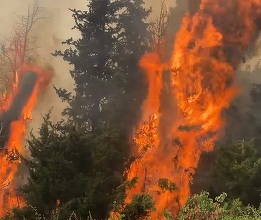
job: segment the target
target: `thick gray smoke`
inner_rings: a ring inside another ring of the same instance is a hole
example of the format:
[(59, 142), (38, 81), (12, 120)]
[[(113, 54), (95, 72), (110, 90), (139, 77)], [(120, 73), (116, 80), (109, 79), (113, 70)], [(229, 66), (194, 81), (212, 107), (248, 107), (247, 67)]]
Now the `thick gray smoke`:
[[(260, 84), (261, 82), (261, 33), (259, 39), (256, 43), (253, 48), (250, 52), (246, 54), (244, 62), (242, 62), (238, 69), (237, 74), (238, 78), (238, 82), (240, 85), (240, 94), (237, 100), (237, 103), (240, 104), (242, 113), (243, 114), (249, 111), (251, 107), (251, 102), (250, 93), (253, 88), (253, 84)], [(261, 120), (261, 115), (259, 112), (259, 117)]]

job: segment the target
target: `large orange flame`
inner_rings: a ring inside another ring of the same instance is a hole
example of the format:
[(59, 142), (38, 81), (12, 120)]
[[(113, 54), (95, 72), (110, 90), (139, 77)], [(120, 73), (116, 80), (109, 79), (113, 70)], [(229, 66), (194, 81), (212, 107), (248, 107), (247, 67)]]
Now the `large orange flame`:
[(14, 207), (20, 207), (24, 205), (24, 201), (19, 195), (16, 190), (20, 184), (16, 180), (17, 172), (21, 161), (19, 158), (19, 153), (24, 154), (24, 148), (23, 148), (26, 131), (28, 120), (32, 119), (32, 111), (36, 105), (39, 94), (49, 83), (51, 79), (52, 75), (52, 71), (44, 71), (39, 67), (31, 65), (26, 65), (17, 71), (16, 77), (16, 81), (13, 86), (13, 90), (10, 94), (6, 94), (4, 100), (0, 114), (5, 110), (8, 110), (14, 98), (17, 94), (19, 92), (18, 87), (19, 81), (23, 74), (29, 71), (34, 73), (38, 75), (37, 81), (29, 98), (27, 102), (23, 107), (22, 112), (18, 120), (12, 122), (11, 125), (10, 134), (7, 142), (3, 148), (0, 153), (0, 165), (1, 163), (0, 172), (0, 216), (2, 216), (9, 211)]
[[(193, 14), (188, 13), (184, 18), (180, 30), (177, 34), (175, 41), (171, 60), (168, 65), (161, 63), (157, 53), (144, 55), (140, 63), (142, 68), (146, 71), (148, 84), (148, 94), (142, 109), (143, 113), (142, 120), (134, 136), (137, 152), (137, 158), (128, 171), (128, 180), (138, 176), (138, 182), (134, 188), (127, 191), (126, 203), (130, 202), (133, 195), (143, 192), (151, 194), (155, 199), (157, 211), (152, 214), (152, 219), (162, 219), (162, 213), (165, 207), (175, 215), (185, 203), (190, 194), (190, 186), (200, 158), (201, 154), (214, 149), (214, 143), (217, 139), (220, 131), (225, 122), (222, 117), (222, 112), (230, 103), (237, 93), (238, 89), (234, 82), (236, 68), (243, 56), (244, 52), (257, 35), (261, 16), (261, 0), (201, 0), (198, 10)], [(163, 117), (161, 107), (162, 75), (166, 65), (171, 74), (171, 80), (170, 85), (172, 89), (173, 99), (176, 103), (176, 109), (178, 113), (172, 125), (168, 132), (172, 138), (164, 141), (168, 135), (161, 135), (160, 129), (166, 130), (163, 125), (159, 126)], [(158, 180), (168, 178), (167, 183), (176, 183), (177, 190), (166, 189), (159, 186)]]
[(160, 95), (162, 88), (162, 74), (163, 68), (160, 61), (160, 56), (156, 53), (147, 54), (141, 59), (140, 64), (144, 69), (147, 75), (148, 87), (148, 94), (146, 99), (143, 105), (143, 109), (142, 122), (135, 135), (134, 139), (135, 145), (133, 145), (138, 147), (137, 151), (139, 155), (140, 159), (136, 160), (132, 165), (130, 170), (128, 173), (128, 180), (137, 176), (143, 180), (138, 182), (135, 188), (130, 189), (126, 201), (128, 203), (132, 200), (132, 195), (136, 194), (145, 190), (147, 178), (146, 171), (146, 166), (154, 166), (154, 164), (149, 162), (153, 162), (153, 158), (156, 150), (159, 145), (159, 129), (160, 107)]

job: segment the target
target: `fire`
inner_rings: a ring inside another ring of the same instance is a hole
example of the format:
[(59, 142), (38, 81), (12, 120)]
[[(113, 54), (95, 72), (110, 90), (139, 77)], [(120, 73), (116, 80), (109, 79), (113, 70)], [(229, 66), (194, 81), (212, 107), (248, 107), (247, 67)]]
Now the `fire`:
[[(140, 65), (146, 71), (148, 86), (148, 93), (142, 109), (142, 121), (135, 132), (134, 139), (137, 158), (126, 175), (130, 181), (134, 177), (138, 177), (138, 182), (133, 189), (127, 190), (126, 204), (130, 202), (133, 195), (143, 192), (151, 194), (156, 202), (157, 211), (151, 214), (152, 219), (162, 219), (162, 213), (165, 207), (175, 215), (190, 196), (190, 186), (202, 152), (212, 151), (215, 143), (225, 122), (222, 117), (222, 111), (228, 107), (231, 101), (238, 93), (238, 86), (234, 83), (235, 71), (241, 60), (245, 51), (256, 38), (261, 18), (261, 0), (213, 0), (201, 0), (197, 12), (193, 14), (189, 13), (184, 17), (181, 27), (176, 36), (172, 56), (169, 63), (161, 63), (158, 53), (145, 54), (141, 60)], [(171, 76), (169, 83), (172, 93), (172, 98), (177, 105), (172, 110), (177, 112), (174, 121), (171, 115), (163, 115), (161, 93), (163, 86), (163, 73), (167, 68)], [(163, 190), (157, 182), (164, 178), (176, 184), (178, 190)], [(169, 117), (171, 126), (163, 123), (163, 117)], [(162, 133), (167, 131), (169, 135)]]
[(135, 161), (132, 165), (130, 170), (128, 173), (128, 179), (131, 179), (137, 176), (143, 180), (138, 182), (135, 188), (132, 188), (129, 192), (126, 201), (128, 204), (132, 198), (131, 196), (145, 190), (147, 178), (146, 172), (147, 172), (146, 166), (154, 166), (148, 163), (153, 160), (154, 153), (159, 144), (159, 129), (160, 107), (160, 95), (162, 88), (162, 74), (163, 68), (161, 64), (160, 57), (157, 53), (151, 53), (147, 54), (141, 59), (140, 64), (144, 69), (147, 75), (148, 85), (148, 94), (146, 99), (143, 105), (143, 109), (142, 122), (135, 135), (134, 142), (137, 147), (136, 152), (138, 152), (140, 159)]
[[(37, 80), (35, 84), (30, 86), (34, 87), (32, 91), (29, 95), (25, 103), (23, 103), (22, 110), (18, 116), (17, 114), (17, 119), (11, 121), (7, 139), (7, 142), (1, 147), (0, 156), (0, 161), (1, 165), (0, 170), (0, 216), (4, 215), (7, 212), (14, 207), (20, 207), (24, 205), (24, 201), (19, 195), (16, 190), (18, 186), (16, 179), (18, 172), (19, 165), (21, 162), (19, 155), (19, 153), (24, 153), (24, 149), (23, 147), (27, 124), (28, 120), (32, 119), (32, 111), (37, 103), (37, 99), (40, 93), (49, 83), (52, 77), (52, 71), (44, 71), (40, 68), (36, 66), (30, 65), (26, 65), (17, 71), (16, 75), (16, 79), (13, 85), (13, 90), (10, 94), (6, 94), (4, 98), (3, 97), (4, 102), (2, 102), (2, 109), (0, 113), (0, 118), (7, 111), (9, 111), (15, 103), (16, 99), (15, 99), (19, 94), (23, 92), (19, 86), (21, 81), (27, 72), (31, 72), (37, 75)], [(1, 135), (2, 131), (9, 125), (1, 124)]]

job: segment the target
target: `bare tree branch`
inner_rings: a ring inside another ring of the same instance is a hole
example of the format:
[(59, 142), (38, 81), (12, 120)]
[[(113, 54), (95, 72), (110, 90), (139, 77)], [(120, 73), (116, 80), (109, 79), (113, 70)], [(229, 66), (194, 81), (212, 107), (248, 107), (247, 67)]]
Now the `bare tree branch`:
[(166, 37), (169, 27), (169, 12), (165, 3), (165, 0), (161, 0), (161, 8), (159, 16), (154, 23), (153, 21), (151, 26), (150, 27), (151, 32), (152, 30), (153, 36), (154, 50), (160, 53), (160, 48), (162, 44), (162, 40)]
[[(33, 57), (36, 56), (36, 51), (39, 47), (34, 46), (37, 39), (37, 36), (31, 36), (31, 33), (36, 22), (43, 19), (49, 18), (51, 17), (47, 17), (39, 16), (41, 7), (40, 9), (39, 5), (37, 0), (32, 6), (29, 6), (26, 14), (22, 16), (17, 16), (18, 20), (15, 24), (10, 37), (5, 40), (0, 41), (0, 89), (4, 95), (13, 90), (13, 86), (12, 85), (16, 79), (16, 72), (18, 68), (22, 66), (26, 62), (31, 62)], [(4, 98), (0, 102), (0, 106), (4, 106)]]

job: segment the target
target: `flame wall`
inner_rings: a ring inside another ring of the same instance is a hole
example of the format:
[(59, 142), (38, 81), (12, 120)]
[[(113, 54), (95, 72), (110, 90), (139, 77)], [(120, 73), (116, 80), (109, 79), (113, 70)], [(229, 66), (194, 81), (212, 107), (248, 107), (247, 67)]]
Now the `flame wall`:
[[(162, 63), (157, 53), (145, 54), (140, 63), (146, 73), (148, 84), (148, 94), (143, 106), (142, 121), (134, 135), (134, 140), (136, 144), (137, 159), (132, 165), (128, 173), (128, 180), (137, 176), (139, 181), (135, 188), (128, 190), (126, 202), (129, 203), (134, 194), (145, 192), (151, 194), (155, 199), (157, 211), (152, 214), (152, 219), (162, 218), (163, 209), (168, 208), (174, 215), (186, 201), (190, 193), (190, 185), (198, 164), (201, 153), (214, 150), (214, 145), (225, 122), (222, 117), (222, 111), (229, 106), (232, 99), (237, 95), (239, 88), (235, 83), (235, 71), (242, 59), (246, 50), (256, 39), (260, 29), (261, 9), (261, 2), (257, 0), (203, 0), (189, 2), (189, 12), (183, 19), (181, 27), (176, 35), (171, 60), (167, 63)], [(170, 77), (168, 82), (170, 90), (169, 101), (171, 105), (163, 104), (162, 93), (162, 79), (165, 74), (164, 70), (170, 72)], [(177, 185), (178, 190), (172, 191), (160, 188), (157, 181), (162, 178), (166, 178)], [(173, 112), (162, 110), (163, 106), (170, 108)]]

